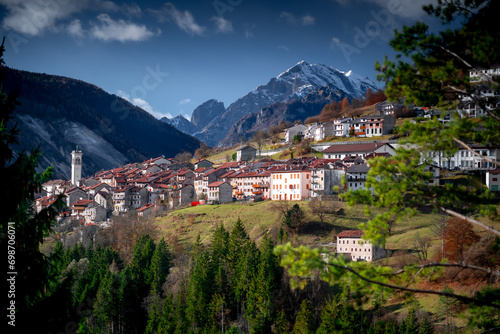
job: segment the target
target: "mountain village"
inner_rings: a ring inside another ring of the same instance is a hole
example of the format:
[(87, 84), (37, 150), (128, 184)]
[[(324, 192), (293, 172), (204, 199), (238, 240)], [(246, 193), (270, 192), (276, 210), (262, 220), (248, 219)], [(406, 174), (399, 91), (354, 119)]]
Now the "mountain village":
[[(78, 148), (71, 153), (72, 180), (53, 180), (45, 183), (35, 203), (37, 212), (49, 206), (61, 194), (65, 195), (67, 210), (60, 213), (60, 219), (76, 220), (82, 225), (110, 226), (113, 216), (132, 212), (138, 219), (152, 217), (177, 208), (208, 204), (223, 204), (235, 201), (301, 201), (324, 196), (331, 196), (343, 191), (364, 189), (371, 159), (380, 156), (394, 156), (399, 145), (397, 140), (375, 140), (367, 141), (323, 143), (312, 146), (324, 156), (302, 157), (285, 160), (275, 160), (257, 155), (257, 149), (249, 145), (239, 147), (234, 160), (217, 164), (207, 159), (184, 163), (162, 156), (141, 162), (131, 163), (109, 170), (98, 172), (82, 179), (82, 166), (85, 154)], [(424, 160), (433, 162), (425, 167), (432, 175), (428, 182), (432, 186), (454, 182), (463, 174), (476, 173), (490, 191), (498, 193), (500, 186), (500, 169), (488, 161), (498, 161), (500, 157), (500, 147), (473, 145), (471, 150), (461, 148), (452, 156), (446, 156), (441, 152), (433, 152)], [(332, 136), (345, 137), (375, 137), (388, 134), (394, 129), (395, 119), (393, 115), (394, 105), (385, 101), (377, 105), (377, 115), (355, 118), (346, 117), (329, 123), (299, 124), (286, 129), (283, 134), (285, 146), (297, 138), (319, 141)], [(384, 256), (378, 246), (366, 244), (363, 254), (358, 254), (344, 245), (361, 239), (360, 231), (345, 231), (337, 236), (337, 253), (351, 253), (352, 259), (370, 261)], [(426, 117), (434, 114), (426, 111)]]

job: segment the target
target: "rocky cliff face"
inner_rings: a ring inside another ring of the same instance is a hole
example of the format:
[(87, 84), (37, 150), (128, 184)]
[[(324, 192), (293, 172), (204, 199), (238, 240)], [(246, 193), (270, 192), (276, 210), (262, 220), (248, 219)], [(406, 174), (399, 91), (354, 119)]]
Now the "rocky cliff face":
[(160, 120), (174, 127), (178, 130), (186, 134), (190, 134), (191, 135), (197, 132), (198, 128), (194, 126), (191, 122), (181, 115), (177, 115), (176, 117), (170, 119), (166, 117), (161, 118)]
[(179, 115), (171, 119), (164, 117), (161, 120), (166, 123), (172, 125), (180, 131), (187, 134), (193, 135), (199, 132), (206, 126), (211, 122), (217, 119), (221, 114), (225, 112), (225, 108), (223, 102), (218, 101), (214, 99), (212, 99), (205, 102), (199, 106), (194, 110), (192, 114), (191, 121), (187, 120), (184, 116)]
[(216, 100), (212, 99), (205, 102), (199, 106), (194, 110), (192, 114), (191, 121), (192, 125), (198, 129), (202, 129), (206, 126), (212, 121), (220, 116), (225, 110), (224, 103)]
[(364, 96), (368, 88), (376, 89), (375, 84), (367, 78), (363, 78), (351, 72), (343, 72), (326, 65), (316, 64), (309, 64), (302, 61), (269, 81), (266, 85), (259, 86), (243, 97), (237, 100), (228, 107), (226, 111), (195, 135), (199, 139), (211, 146), (222, 146), (227, 145), (233, 141), (224, 139), (230, 131), (233, 125), (245, 116), (258, 112), (263, 108), (269, 106), (274, 103), (301, 100), (322, 87), (329, 87), (334, 91), (343, 96), (347, 96), (349, 99)]

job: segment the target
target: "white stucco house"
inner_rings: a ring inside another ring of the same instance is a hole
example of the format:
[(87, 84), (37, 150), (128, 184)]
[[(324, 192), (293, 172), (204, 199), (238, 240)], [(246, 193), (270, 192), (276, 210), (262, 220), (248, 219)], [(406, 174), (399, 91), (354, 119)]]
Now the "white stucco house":
[(341, 254), (349, 258), (353, 261), (363, 261), (370, 262), (385, 257), (385, 247), (375, 245), (368, 241), (362, 239), (364, 232), (360, 230), (347, 230), (341, 232), (336, 236), (337, 240), (336, 253)]

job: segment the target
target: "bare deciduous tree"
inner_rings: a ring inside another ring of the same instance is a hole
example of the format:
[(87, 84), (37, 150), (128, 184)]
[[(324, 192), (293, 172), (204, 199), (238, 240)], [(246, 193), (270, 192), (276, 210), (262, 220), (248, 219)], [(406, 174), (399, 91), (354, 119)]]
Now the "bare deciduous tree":
[(428, 255), (430, 247), (431, 247), (432, 239), (430, 236), (421, 236), (420, 234), (416, 234), (413, 244), (413, 247), (416, 252), (417, 257), (421, 260), (425, 261), (428, 259)]
[(193, 157), (193, 155), (191, 153), (187, 152), (182, 152), (177, 154), (174, 159), (180, 163), (185, 163), (190, 162), (190, 161)]

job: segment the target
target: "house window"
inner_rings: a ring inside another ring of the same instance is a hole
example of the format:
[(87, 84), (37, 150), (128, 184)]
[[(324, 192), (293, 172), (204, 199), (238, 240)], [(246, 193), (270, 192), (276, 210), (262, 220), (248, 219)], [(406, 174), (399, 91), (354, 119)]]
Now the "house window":
[(497, 178), (492, 178), (492, 181), (497, 181), (499, 179)]

